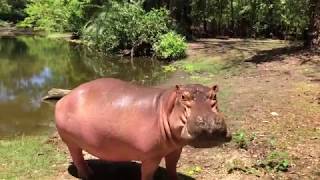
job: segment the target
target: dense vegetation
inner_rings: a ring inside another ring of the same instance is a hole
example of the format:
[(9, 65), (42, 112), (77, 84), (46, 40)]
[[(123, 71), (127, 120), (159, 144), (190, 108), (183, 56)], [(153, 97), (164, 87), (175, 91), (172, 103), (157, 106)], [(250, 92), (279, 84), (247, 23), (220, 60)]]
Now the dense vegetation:
[(24, 19), (26, 15), (24, 11), (25, 7), (26, 7), (27, 1), (25, 0), (0, 0), (0, 20), (4, 21), (8, 21), (16, 23)]
[(89, 0), (72, 0), (68, 1), (60, 0), (30, 0), (25, 10), (28, 16), (24, 20), (24, 21), (20, 23), (21, 26), (30, 27), (34, 27), (48, 31), (58, 31), (62, 32), (65, 31), (69, 31), (78, 32), (84, 24), (86, 20), (85, 19), (85, 7), (89, 4)]
[(320, 5), (320, 0), (266, 0), (185, 0), (187, 1), (175, 0), (166, 1), (160, 0), (148, 0), (122, 1), (114, 0), (110, 1), (92, 0), (32, 0), (28, 1), (24, 0), (0, 0), (0, 20), (19, 22), (19, 26), (34, 27), (49, 31), (74, 32), (82, 36), (92, 44), (105, 50), (134, 49), (140, 52), (152, 47), (155, 42), (159, 40), (159, 37), (170, 30), (174, 30), (184, 35), (189, 39), (196, 37), (213, 37), (217, 36), (240, 37), (251, 37), (258, 38), (262, 37), (288, 39), (303, 39), (314, 47), (319, 47), (320, 41), (319, 33)]
[(106, 51), (112, 51), (120, 49), (131, 49), (131, 55), (133, 55), (134, 51), (140, 48), (143, 52), (146, 48), (144, 47), (149, 47), (159, 40), (159, 37), (163, 34), (168, 32), (170, 27), (169, 16), (168, 11), (164, 9), (152, 10), (146, 13), (139, 4), (133, 3), (113, 3), (108, 6), (104, 7), (99, 15), (85, 26), (83, 30), (83, 38), (91, 44)]
[(186, 42), (185, 44), (184, 38), (177, 34), (173, 31), (172, 31), (168, 33), (161, 36), (160, 37), (158, 42), (154, 43), (153, 48), (155, 51), (157, 56), (163, 59), (173, 59), (181, 57), (185, 55), (185, 50), (187, 46)]

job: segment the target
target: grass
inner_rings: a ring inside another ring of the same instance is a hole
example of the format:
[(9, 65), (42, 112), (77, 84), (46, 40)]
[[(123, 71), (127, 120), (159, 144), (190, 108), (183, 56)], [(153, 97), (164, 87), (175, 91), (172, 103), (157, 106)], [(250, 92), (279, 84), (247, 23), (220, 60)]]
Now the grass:
[(291, 161), (287, 152), (275, 151), (271, 151), (263, 160), (259, 160), (257, 163), (257, 166), (260, 167), (267, 169), (269, 171), (276, 171), (274, 172), (281, 171), (288, 171), (288, 170), (291, 165)]
[(291, 166), (291, 160), (287, 152), (279, 151), (271, 151), (262, 159), (257, 161), (255, 164), (247, 166), (249, 165), (241, 159), (235, 159), (233, 160), (227, 164), (227, 170), (228, 174), (230, 174), (236, 171), (242, 172), (242, 173), (259, 177), (266, 172), (284, 172), (288, 171)]
[(255, 135), (254, 134), (250, 135), (249, 135), (243, 130), (240, 130), (236, 131), (234, 135), (231, 137), (233, 137), (232, 140), (237, 146), (239, 148), (243, 149), (247, 149), (251, 142), (252, 141), (255, 139)]
[(38, 179), (51, 176), (54, 177), (57, 172), (60, 165), (66, 161), (66, 155), (60, 151), (55, 146), (51, 144), (45, 143), (46, 137), (18, 137), (18, 138), (7, 140), (0, 140), (0, 179)]
[(202, 168), (199, 166), (191, 166), (187, 168), (184, 170), (184, 173), (190, 176), (194, 176), (201, 173), (202, 172)]
[[(189, 46), (189, 56), (181, 61), (177, 61), (171, 64), (164, 67), (164, 71), (172, 72), (177, 70), (181, 70), (188, 73), (192, 79), (201, 83), (204, 82), (208, 82), (208, 80), (202, 80), (208, 76), (218, 75), (231, 76), (238, 75), (242, 71), (249, 68), (245, 66), (240, 66), (246, 60), (264, 50), (271, 50), (277, 48), (287, 47), (289, 43), (285, 41), (271, 40), (263, 41), (247, 39), (249, 40), (241, 40), (233, 39), (235, 40), (228, 41), (210, 40), (210, 43), (204, 43), (208, 45), (201, 48), (197, 47), (193, 48)], [(194, 46), (198, 46), (196, 42)]]

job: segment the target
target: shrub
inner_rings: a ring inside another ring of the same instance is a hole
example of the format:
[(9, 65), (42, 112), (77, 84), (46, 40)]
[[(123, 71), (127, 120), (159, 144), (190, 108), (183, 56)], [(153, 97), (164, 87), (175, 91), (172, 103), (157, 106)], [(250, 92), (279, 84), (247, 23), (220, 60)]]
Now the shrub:
[(144, 44), (151, 45), (158, 40), (160, 36), (169, 31), (169, 12), (164, 9), (152, 10), (149, 12), (144, 11), (140, 3), (128, 3), (126, 2), (122, 3), (113, 2), (110, 6), (105, 6), (100, 14), (86, 25), (83, 30), (83, 39), (87, 41), (91, 45), (95, 46), (106, 52), (111, 51), (115, 51), (121, 49), (129, 49), (136, 50), (140, 46)]
[(84, 16), (84, 11), (85, 7), (91, 0), (72, 0), (68, 1), (62, 0), (30, 0), (30, 2), (25, 10), (28, 15), (29, 16), (23, 20), (25, 21), (20, 22), (19, 26), (26, 27), (35, 27), (43, 30), (50, 31), (60, 32), (65, 31), (73, 31), (77, 32), (85, 23)]
[(185, 52), (187, 47), (187, 45), (185, 41), (185, 38), (177, 34), (173, 31), (170, 31), (170, 32), (161, 36), (159, 40), (153, 46), (153, 48), (156, 54), (156, 56), (162, 59), (176, 59), (185, 56)]

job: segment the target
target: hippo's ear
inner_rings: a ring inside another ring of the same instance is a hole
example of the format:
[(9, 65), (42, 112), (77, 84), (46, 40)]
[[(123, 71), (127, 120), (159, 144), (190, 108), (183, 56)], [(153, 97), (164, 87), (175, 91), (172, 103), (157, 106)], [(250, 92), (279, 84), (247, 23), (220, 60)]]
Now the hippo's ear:
[(176, 85), (176, 89), (177, 91), (181, 90), (181, 85)]
[(175, 91), (178, 95), (179, 94), (183, 91), (183, 86), (181, 85), (176, 85), (175, 87)]
[(218, 85), (213, 85), (212, 88), (213, 91), (217, 93), (219, 90), (219, 89)]
[(178, 93), (176, 92), (180, 90), (178, 90), (178, 85), (176, 86), (177, 90), (176, 91), (172, 91), (170, 95), (167, 97), (166, 106), (166, 112), (169, 114), (171, 114), (172, 111), (176, 102), (177, 95)]

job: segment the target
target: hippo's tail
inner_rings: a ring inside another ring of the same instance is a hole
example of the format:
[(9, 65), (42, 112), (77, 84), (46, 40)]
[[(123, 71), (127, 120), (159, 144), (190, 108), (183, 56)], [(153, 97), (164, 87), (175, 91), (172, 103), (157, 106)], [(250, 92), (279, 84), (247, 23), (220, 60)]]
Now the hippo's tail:
[(54, 88), (50, 90), (49, 90), (47, 95), (42, 98), (42, 101), (51, 100), (58, 100), (60, 99), (71, 92), (71, 90), (61, 89)]

